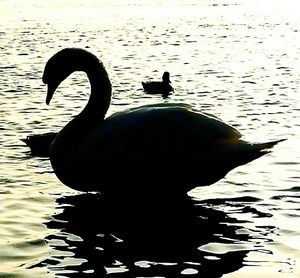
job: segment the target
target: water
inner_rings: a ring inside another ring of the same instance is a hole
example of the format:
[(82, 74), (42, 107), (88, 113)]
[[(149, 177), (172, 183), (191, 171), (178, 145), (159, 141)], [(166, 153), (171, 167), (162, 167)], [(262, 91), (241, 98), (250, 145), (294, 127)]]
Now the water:
[[(1, 149), (0, 164), (0, 277), (76, 277), (82, 275), (102, 277), (106, 274), (112, 277), (175, 277), (181, 276), (203, 277), (298, 277), (300, 273), (300, 201), (299, 141), (300, 127), (299, 87), (300, 79), (299, 1), (285, 0), (247, 1), (243, 0), (161, 1), (136, 1), (129, 4), (124, 1), (15, 1), (2, 0), (0, 15), (0, 74), (1, 99), (0, 140)], [(222, 181), (205, 188), (196, 188), (189, 194), (194, 200), (195, 208), (168, 211), (165, 220), (136, 216), (129, 221), (102, 210), (98, 195), (81, 195), (66, 187), (57, 180), (47, 159), (29, 156), (27, 147), (19, 140), (30, 134), (57, 131), (84, 107), (90, 87), (84, 75), (79, 73), (64, 82), (49, 107), (44, 104), (46, 87), (40, 82), (44, 65), (48, 58), (62, 47), (74, 47), (88, 48), (102, 60), (108, 70), (114, 89), (112, 104), (108, 114), (142, 104), (165, 102), (187, 102), (200, 110), (212, 113), (238, 128), (250, 140), (256, 141), (285, 138), (289, 139), (278, 145), (271, 154), (231, 172)], [(176, 91), (170, 98), (164, 100), (157, 96), (148, 96), (143, 93), (140, 82), (152, 78), (159, 79), (165, 70), (170, 71), (172, 83)], [(125, 228), (121, 236), (107, 232), (107, 225)], [(194, 213), (198, 218), (197, 222), (190, 216)]]

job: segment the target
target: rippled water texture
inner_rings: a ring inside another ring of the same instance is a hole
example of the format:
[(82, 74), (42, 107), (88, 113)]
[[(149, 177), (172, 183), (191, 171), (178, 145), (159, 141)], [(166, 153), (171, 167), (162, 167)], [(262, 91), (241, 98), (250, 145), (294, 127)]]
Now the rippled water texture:
[[(82, 273), (88, 276), (147, 277), (176, 277), (180, 276), (207, 277), (300, 277), (300, 222), (299, 119), (300, 33), (299, 0), (257, 0), (138, 1), (128, 4), (124, 1), (29, 1), (5, 0), (1, 2), (0, 55), (0, 147), (0, 277), (81, 277)], [(27, 147), (19, 140), (30, 134), (58, 131), (85, 105), (89, 91), (89, 85), (84, 74), (77, 73), (64, 82), (49, 107), (44, 103), (46, 87), (40, 82), (44, 64), (50, 56), (63, 47), (87, 47), (104, 62), (113, 84), (113, 100), (108, 114), (142, 104), (165, 102), (185, 102), (193, 105), (196, 109), (212, 113), (238, 128), (250, 140), (257, 141), (287, 138), (288, 140), (278, 145), (271, 154), (231, 172), (222, 181), (205, 188), (196, 188), (189, 194), (194, 200), (179, 206), (170, 202), (158, 204), (154, 201), (147, 205), (153, 206), (153, 215), (146, 210), (141, 201), (117, 208), (104, 209), (100, 194), (81, 195), (69, 189), (57, 180), (47, 159), (30, 156)], [(170, 72), (175, 93), (167, 99), (146, 95), (142, 90), (140, 81), (159, 78), (166, 69)]]

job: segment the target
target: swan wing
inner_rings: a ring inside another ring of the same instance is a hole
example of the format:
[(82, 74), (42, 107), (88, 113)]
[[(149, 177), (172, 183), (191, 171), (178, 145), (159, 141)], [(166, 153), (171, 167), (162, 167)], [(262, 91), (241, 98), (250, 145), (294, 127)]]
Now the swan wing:
[[(95, 160), (105, 158), (107, 160), (123, 157), (140, 159), (149, 157), (161, 157), (173, 155), (186, 156), (191, 156), (190, 152), (194, 152), (197, 157), (197, 150), (201, 149), (202, 154), (206, 151), (206, 146), (212, 146), (218, 142), (232, 140), (237, 140), (242, 136), (236, 129), (226, 124), (212, 115), (194, 112), (189, 105), (177, 104), (161, 104), (159, 105), (148, 105), (114, 114), (106, 119), (98, 129), (93, 131), (86, 137), (84, 143), (80, 145), (85, 147), (82, 153), (90, 154), (95, 156)], [(100, 153), (91, 152), (96, 150)]]

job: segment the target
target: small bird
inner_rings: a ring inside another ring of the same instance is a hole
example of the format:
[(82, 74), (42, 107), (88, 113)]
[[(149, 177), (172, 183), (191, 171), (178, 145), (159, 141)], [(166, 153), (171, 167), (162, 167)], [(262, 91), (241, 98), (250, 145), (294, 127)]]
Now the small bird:
[(149, 93), (150, 94), (161, 94), (164, 98), (168, 97), (173, 90), (174, 92), (174, 88), (169, 84), (171, 83), (170, 78), (170, 73), (166, 71), (167, 72), (164, 72), (162, 77), (162, 81), (157, 81), (141, 82), (145, 92)]
[(30, 148), (31, 154), (31, 155), (41, 157), (49, 157), (49, 153), (50, 147), (54, 139), (57, 134), (56, 132), (47, 132), (49, 133), (39, 134), (29, 135), (24, 139), (20, 139)]
[(165, 196), (166, 200), (174, 196), (183, 195), (197, 186), (205, 186), (217, 182), (233, 169), (269, 153), (272, 147), (283, 140), (278, 140), (262, 143), (250, 143), (242, 140), (240, 132), (213, 115), (196, 111), (188, 104), (176, 103), (166, 103), (147, 105), (126, 109), (105, 117), (111, 101), (111, 84), (107, 72), (102, 64), (95, 55), (83, 49), (73, 48), (66, 48), (53, 55), (46, 64), (42, 79), (48, 88), (47, 92), (46, 103), (49, 104), (58, 86), (71, 74), (76, 71), (82, 71), (86, 73), (91, 85), (91, 91), (89, 99), (84, 109), (61, 130), (54, 139), (50, 148), (50, 161), (56, 175), (62, 183), (76, 190), (83, 191), (97, 191), (106, 196), (113, 198), (118, 196), (126, 200), (126, 196), (136, 196), (136, 198), (153, 198), (153, 206), (158, 196)]

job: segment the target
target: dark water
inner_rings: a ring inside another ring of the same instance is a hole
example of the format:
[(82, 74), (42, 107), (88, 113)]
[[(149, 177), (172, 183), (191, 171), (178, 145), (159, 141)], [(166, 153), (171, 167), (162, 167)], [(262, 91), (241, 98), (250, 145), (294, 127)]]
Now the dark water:
[[(0, 135), (0, 277), (80, 277), (84, 274), (91, 277), (175, 277), (181, 276), (203, 277), (298, 277), (300, 273), (300, 217), (299, 126), (300, 111), (299, 100), (300, 52), (299, 5), (297, 1), (242, 1), (141, 1), (129, 4), (123, 1), (1, 1), (0, 58)], [(57, 131), (82, 109), (88, 96), (89, 85), (84, 74), (75, 74), (63, 83), (50, 107), (44, 105), (46, 88), (40, 82), (44, 64), (61, 47), (87, 47), (102, 60), (109, 73), (114, 92), (109, 114), (126, 108), (144, 104), (164, 102), (185, 102), (193, 105), (196, 109), (212, 113), (238, 128), (248, 140), (259, 141), (286, 138), (271, 154), (231, 172), (222, 181), (205, 188), (197, 188), (189, 193), (190, 198), (180, 202), (168, 200), (162, 203), (149, 199), (120, 200), (117, 206), (105, 203), (98, 194), (80, 194), (69, 189), (57, 180), (47, 159), (32, 157), (20, 139), (30, 134)], [(175, 93), (167, 99), (143, 94), (140, 82), (152, 78), (158, 80), (166, 69), (170, 72)]]
[[(227, 216), (224, 212), (201, 206), (201, 203), (181, 202), (172, 203), (167, 200), (162, 204), (153, 199), (146, 207), (144, 202), (137, 207), (137, 202), (127, 203), (121, 206), (108, 208), (101, 201), (101, 196), (93, 195), (83, 195), (74, 197), (64, 198), (60, 201), (64, 204), (72, 204), (61, 214), (57, 215), (57, 220), (48, 224), (52, 228), (64, 229), (66, 235), (61, 238), (67, 245), (63, 246), (57, 242), (57, 236), (49, 236), (48, 240), (51, 245), (61, 252), (40, 264), (59, 271), (61, 266), (60, 257), (66, 252), (71, 251), (69, 255), (73, 261), (75, 256), (79, 260), (73, 265), (64, 265), (64, 271), (69, 270), (96, 274), (100, 276), (108, 273), (112, 274), (122, 273), (121, 277), (175, 277), (181, 274), (191, 275), (195, 274), (216, 277), (236, 270), (242, 266), (243, 260), (249, 250), (243, 246), (238, 247), (238, 242), (247, 242), (251, 238), (245, 234), (236, 233), (243, 223)], [(216, 257), (204, 246), (222, 235), (223, 238), (220, 243), (225, 245), (229, 243), (228, 238), (236, 241), (235, 252), (222, 252)], [(92, 215), (97, 211), (97, 219)], [(70, 277), (74, 276), (73, 272)]]

